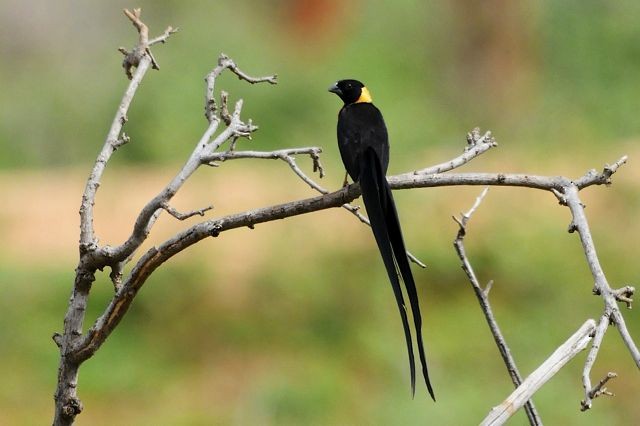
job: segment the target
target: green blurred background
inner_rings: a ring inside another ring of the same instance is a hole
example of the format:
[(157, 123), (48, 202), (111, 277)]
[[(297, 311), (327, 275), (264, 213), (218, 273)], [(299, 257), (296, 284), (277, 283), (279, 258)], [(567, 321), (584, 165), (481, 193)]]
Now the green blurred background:
[[(153, 48), (162, 70), (149, 72), (134, 101), (125, 130), (133, 140), (110, 163), (97, 199), (96, 226), (102, 243), (118, 244), (129, 233), (136, 211), (175, 174), (205, 128), (203, 78), (224, 51), (251, 75), (278, 74), (280, 84), (250, 86), (224, 74), (216, 86), (245, 99), (244, 117), (251, 117), (261, 130), (243, 148), (268, 149), (316, 145), (324, 148), (325, 187), (339, 188), (343, 174), (334, 136), (339, 101), (325, 90), (337, 78), (354, 77), (366, 82), (386, 118), (392, 141), (391, 175), (451, 159), (465, 147), (465, 133), (476, 125), (494, 131), (500, 146), (463, 168), (467, 171), (497, 171), (578, 176), (628, 153), (630, 160), (608, 187), (589, 188), (582, 194), (602, 262), (612, 286), (636, 283), (640, 200), (636, 162), (639, 138), (640, 3), (636, 1), (430, 1), (365, 2), (361, 0), (173, 1), (106, 2), (6, 0), (0, 2), (0, 192), (5, 203), (0, 211), (0, 288), (0, 424), (45, 424), (51, 421), (58, 354), (50, 334), (60, 331), (77, 259), (78, 209), (84, 182), (127, 82), (116, 47), (133, 45), (137, 36), (120, 9), (140, 6), (154, 36), (170, 25), (182, 28), (167, 44)], [(179, 255), (152, 275), (122, 324), (80, 372), (79, 394), (86, 407), (77, 424), (195, 425), (476, 424), (512, 387), (451, 245), (457, 228), (450, 216), (470, 207), (481, 188), (441, 188), (398, 192), (396, 196), (409, 248), (430, 267), (416, 272), (425, 320), (424, 331), (438, 403), (430, 402), (422, 385), (411, 400), (405, 350), (396, 307), (370, 232), (347, 213), (333, 210), (226, 233)], [(494, 309), (523, 375), (529, 373), (586, 320), (601, 315), (601, 302), (591, 295), (592, 282), (576, 235), (565, 232), (571, 217), (548, 193), (494, 187), (471, 222), (466, 248), (482, 281), (495, 280), (491, 295)], [(611, 370), (621, 374), (610, 386), (617, 397), (597, 400), (593, 410), (580, 414), (582, 354), (536, 394), (535, 401), (545, 424), (630, 425), (639, 420), (640, 375), (614, 328), (607, 334), (592, 376), (594, 381)], [(209, 218), (314, 194), (282, 164), (255, 160), (199, 171), (174, 201), (183, 211), (215, 203)], [(95, 283), (88, 322), (92, 323), (112, 294), (104, 275)], [(146, 248), (187, 225), (162, 217)], [(640, 341), (640, 319), (636, 310), (624, 311), (630, 331)], [(510, 424), (527, 424), (520, 412)]]

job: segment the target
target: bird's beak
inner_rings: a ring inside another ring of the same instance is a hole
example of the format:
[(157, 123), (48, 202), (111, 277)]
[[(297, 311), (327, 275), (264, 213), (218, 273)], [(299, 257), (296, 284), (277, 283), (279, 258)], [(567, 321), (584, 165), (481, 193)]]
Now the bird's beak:
[(334, 83), (333, 85), (328, 88), (328, 91), (336, 94), (339, 96), (343, 95), (342, 94), (342, 92), (337, 85), (337, 83)]

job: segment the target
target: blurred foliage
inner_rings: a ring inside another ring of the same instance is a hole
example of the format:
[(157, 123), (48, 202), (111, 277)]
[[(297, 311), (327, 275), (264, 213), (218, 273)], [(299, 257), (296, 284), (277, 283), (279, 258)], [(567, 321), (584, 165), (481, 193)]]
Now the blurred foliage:
[[(170, 25), (182, 28), (167, 44), (153, 48), (162, 70), (149, 72), (135, 99), (125, 129), (133, 141), (115, 155), (106, 178), (146, 169), (155, 189), (186, 158), (205, 126), (203, 114), (204, 75), (215, 65), (219, 52), (226, 52), (250, 75), (279, 74), (278, 86), (244, 84), (228, 74), (216, 86), (245, 101), (243, 115), (261, 126), (250, 146), (257, 149), (320, 145), (329, 174), (327, 187), (337, 187), (342, 177), (334, 136), (338, 101), (325, 90), (337, 78), (354, 77), (365, 80), (388, 122), (393, 144), (392, 173), (448, 159), (463, 148), (465, 132), (476, 125), (493, 130), (501, 146), (466, 168), (575, 175), (637, 150), (640, 49), (638, 1), (434, 1), (366, 2), (362, 0), (178, 1), (99, 2), (11, 0), (0, 3), (0, 110), (0, 190), (7, 204), (0, 216), (0, 230), (7, 239), (0, 251), (0, 372), (5, 384), (0, 391), (0, 424), (43, 424), (50, 420), (58, 354), (49, 336), (61, 327), (73, 274), (76, 234), (66, 234), (69, 249), (46, 251), (62, 222), (74, 222), (84, 176), (105, 136), (114, 110), (127, 83), (116, 46), (133, 46), (136, 34), (119, 9), (140, 6), (153, 35)], [(470, 207), (478, 188), (452, 188), (397, 193), (410, 249), (430, 266), (417, 272), (426, 320), (425, 333), (438, 402), (428, 401), (422, 386), (411, 400), (403, 338), (389, 288), (369, 232), (342, 212), (326, 212), (226, 234), (178, 257), (154, 274), (120, 327), (81, 372), (79, 393), (86, 407), (77, 424), (172, 424), (474, 424), (512, 389), (450, 244), (456, 229), (449, 215)], [(569, 215), (548, 195), (496, 188), (474, 218), (467, 247), (482, 282), (493, 278), (492, 303), (523, 374), (531, 371), (587, 318), (600, 315), (600, 300), (587, 297), (591, 280), (576, 236), (565, 233)], [(639, 418), (640, 377), (614, 329), (609, 330), (594, 373), (600, 376), (613, 369), (621, 374), (611, 385), (617, 397), (599, 400), (589, 413), (579, 413), (581, 355), (538, 393), (534, 399), (546, 424), (628, 425)], [(611, 190), (593, 188), (583, 194), (601, 258), (612, 285), (631, 282), (638, 274), (631, 258), (638, 248), (638, 173), (631, 164), (622, 170)], [(248, 163), (228, 165), (198, 183), (199, 199), (226, 192), (233, 181), (233, 194), (252, 207), (261, 206), (264, 194), (308, 196), (300, 182), (284, 188), (281, 165)], [(125, 199), (136, 198), (139, 181), (132, 178), (126, 195), (105, 181), (97, 203), (114, 214), (136, 212)], [(88, 323), (92, 322), (110, 296), (111, 288), (103, 276), (94, 286)], [(47, 201), (29, 199), (29, 194), (50, 183), (54, 188), (46, 196), (74, 204), (62, 215)], [(95, 221), (109, 237), (128, 231), (132, 217)], [(629, 327), (639, 341), (640, 319), (635, 311), (626, 311)], [(230, 179), (226, 167), (242, 168)], [(527, 424), (521, 412), (512, 424)]]
[[(636, 24), (640, 3), (628, 0), (608, 4), (597, 1), (541, 2), (496, 0), (474, 4), (466, 1), (438, 2), (397, 1), (393, 6), (356, 0), (275, 0), (267, 2), (244, 0), (210, 5), (208, 1), (176, 2), (139, 2), (154, 35), (170, 24), (183, 29), (165, 45), (154, 49), (162, 70), (148, 76), (134, 103), (126, 130), (134, 140), (121, 162), (170, 162), (187, 154), (203, 126), (203, 77), (215, 64), (219, 51), (231, 55), (248, 73), (259, 74), (278, 73), (279, 86), (249, 86), (228, 75), (218, 85), (231, 93), (232, 99), (247, 98), (244, 115), (263, 125), (255, 141), (265, 148), (317, 144), (331, 148), (336, 102), (325, 89), (338, 78), (352, 76), (366, 81), (389, 121), (392, 140), (398, 143), (397, 163), (406, 164), (406, 152), (427, 151), (435, 146), (458, 146), (463, 132), (477, 125), (495, 130), (503, 143), (542, 154), (560, 144), (563, 151), (582, 150), (606, 141), (636, 137), (640, 124), (636, 117), (640, 86), (635, 82), (640, 61), (640, 36)], [(75, 2), (48, 2), (32, 0), (1, 5), (5, 37), (0, 38), (2, 92), (0, 127), (0, 167), (84, 164), (92, 158), (108, 126), (108, 121), (127, 81), (118, 68), (121, 58), (115, 47), (133, 45), (136, 33), (118, 11), (129, 3), (121, 1), (93, 5)]]

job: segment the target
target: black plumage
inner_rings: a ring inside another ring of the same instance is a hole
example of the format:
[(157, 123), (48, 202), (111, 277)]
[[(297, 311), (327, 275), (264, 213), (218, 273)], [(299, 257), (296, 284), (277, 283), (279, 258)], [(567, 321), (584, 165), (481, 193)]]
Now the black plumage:
[(381, 112), (372, 102), (368, 89), (358, 80), (340, 80), (329, 89), (343, 100), (344, 104), (339, 113), (337, 128), (338, 145), (346, 171), (353, 180), (360, 183), (364, 203), (378, 247), (391, 283), (401, 317), (409, 356), (412, 394), (415, 394), (415, 362), (413, 350), (413, 341), (403, 294), (400, 283), (400, 277), (404, 283), (412, 313), (423, 376), (429, 393), (435, 401), (435, 396), (430, 382), (421, 331), (422, 321), (415, 282), (410, 268), (399, 220), (391, 189), (386, 179), (386, 173), (389, 161), (389, 146), (387, 129)]

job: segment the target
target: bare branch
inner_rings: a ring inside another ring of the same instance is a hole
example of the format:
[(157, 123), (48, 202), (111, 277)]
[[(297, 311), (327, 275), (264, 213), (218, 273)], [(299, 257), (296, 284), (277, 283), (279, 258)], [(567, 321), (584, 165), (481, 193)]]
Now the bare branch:
[[(494, 316), (488, 297), (492, 282), (482, 289), (471, 264), (466, 254), (464, 243), (464, 239), (467, 230), (466, 227), (471, 217), (478, 208), (489, 191), (487, 186), (476, 199), (472, 207), (466, 213), (462, 213), (460, 219), (453, 217), (458, 224), (459, 228), (454, 244), (455, 249), (462, 263), (462, 269), (468, 277), (499, 351), (514, 385), (517, 388), (522, 382), (522, 378), (520, 374), (510, 350)], [(530, 425), (541, 425), (542, 423), (532, 400), (525, 401), (525, 408), (529, 421)]]
[(204, 216), (205, 212), (213, 209), (213, 205), (208, 206), (200, 209), (191, 211), (186, 213), (182, 213), (172, 207), (166, 202), (160, 204), (162, 208), (175, 218), (182, 221), (197, 215)]
[[(228, 229), (251, 226), (260, 223), (334, 207), (340, 207), (357, 198), (360, 194), (359, 184), (352, 184), (335, 192), (320, 196), (246, 212), (213, 221), (204, 222), (188, 229), (158, 247), (154, 253), (147, 253), (138, 263), (137, 268), (149, 273), (167, 259), (198, 241), (212, 235), (216, 236)], [(566, 185), (571, 185), (571, 179), (559, 176), (553, 177), (510, 174), (494, 174), (486, 173), (480, 174), (469, 173), (463, 174), (423, 175), (406, 174), (388, 177), (392, 189), (461, 185), (487, 185), (518, 186), (551, 191), (553, 189), (564, 190)], [(84, 342), (78, 346), (78, 350), (86, 346), (92, 339), (93, 332), (85, 336)], [(144, 281), (137, 277), (131, 277), (127, 280), (141, 286)], [(118, 306), (123, 306), (115, 300)], [(208, 159), (212, 157), (202, 157)]]
[(167, 28), (163, 34), (151, 40), (149, 40), (148, 45), (149, 46), (156, 45), (154, 44), (160, 43), (164, 44), (168, 40), (169, 36), (179, 31), (179, 28), (174, 28), (170, 26)]
[(80, 243), (84, 245), (86, 250), (94, 249), (97, 242), (94, 232), (93, 223), (93, 212), (96, 193), (107, 163), (117, 148), (123, 144), (119, 139), (123, 126), (126, 121), (126, 116), (134, 96), (150, 64), (150, 58), (144, 57), (139, 64), (124, 94), (114, 118), (110, 129), (107, 135), (105, 143), (100, 153), (97, 158), (92, 171), (89, 176), (83, 196), (80, 210), (81, 226)]
[(134, 8), (133, 12), (125, 8), (123, 11), (124, 13), (130, 20), (139, 33), (139, 44), (147, 46), (148, 44), (148, 29), (147, 25), (142, 22), (140, 18), (141, 14), (141, 8)]
[(596, 325), (594, 320), (589, 319), (539, 367), (523, 381), (521, 385), (506, 399), (500, 404), (492, 409), (488, 415), (481, 423), (482, 426), (495, 426), (504, 424), (526, 401), (530, 400), (533, 394), (544, 384), (549, 380), (569, 361), (584, 349), (588, 344), (595, 329)]
[(139, 67), (143, 58), (147, 57), (150, 61), (151, 67), (159, 71), (159, 66), (155, 58), (149, 48), (153, 44), (166, 42), (170, 35), (179, 30), (169, 26), (162, 35), (149, 41), (148, 26), (140, 19), (141, 13), (141, 9), (137, 8), (132, 11), (125, 9), (122, 11), (127, 16), (139, 33), (139, 38), (138, 43), (131, 51), (127, 51), (123, 46), (117, 49), (125, 56), (122, 65), (129, 80), (133, 78), (131, 71), (132, 68)]
[(611, 183), (611, 177), (620, 167), (626, 163), (629, 156), (625, 155), (611, 165), (605, 165), (602, 172), (598, 173), (594, 170), (590, 170), (584, 176), (574, 182), (579, 189), (595, 184), (603, 184), (607, 185)]
[(484, 135), (480, 136), (480, 129), (476, 127), (471, 132), (467, 134), (467, 141), (468, 145), (460, 156), (443, 163), (432, 166), (419, 170), (414, 171), (413, 174), (434, 174), (443, 173), (459, 167), (467, 163), (492, 148), (498, 145), (495, 139), (489, 130)]
[(631, 286), (625, 286), (618, 289), (612, 289), (612, 293), (615, 298), (618, 302), (622, 302), (626, 304), (627, 309), (631, 309), (633, 301), (632, 297), (635, 291), (635, 288)]
[(613, 372), (609, 372), (604, 378), (599, 381), (599, 382), (587, 395), (588, 399), (581, 401), (581, 411), (585, 411), (591, 408), (591, 400), (599, 397), (603, 395), (610, 396), (615, 396), (612, 392), (608, 391), (604, 385), (610, 380), (617, 377), (617, 374)]
[[(640, 368), (640, 351), (630, 335), (617, 303), (620, 296), (610, 287), (599, 261), (596, 251), (595, 246), (584, 211), (584, 206), (580, 200), (578, 193), (579, 189), (578, 184), (567, 186), (563, 192), (565, 196), (567, 204), (572, 214), (572, 223), (570, 228), (578, 232), (586, 258), (589, 267), (595, 283), (594, 293), (601, 295), (604, 302), (605, 315), (614, 322), (637, 367)], [(584, 184), (596, 184), (607, 183), (592, 175), (590, 180), (584, 179)], [(618, 163), (623, 164), (622, 159)]]
[(582, 376), (583, 386), (585, 393), (585, 399), (581, 401), (581, 411), (589, 410), (592, 406), (592, 400), (595, 394), (594, 388), (592, 388), (590, 377), (591, 370), (597, 357), (601, 344), (610, 322), (609, 316), (606, 313), (602, 315), (593, 335), (593, 340), (588, 354), (585, 363)]
[[(134, 9), (133, 13), (125, 9), (125, 13), (139, 31), (139, 42), (132, 52), (128, 52), (123, 48), (119, 49), (125, 56), (123, 65), (130, 81), (125, 91), (109, 130), (104, 144), (94, 164), (84, 189), (80, 209), (80, 259), (77, 267), (73, 289), (64, 320), (63, 334), (55, 339), (61, 354), (58, 373), (58, 380), (54, 397), (56, 404), (54, 425), (70, 425), (83, 408), (81, 401), (77, 397), (77, 385), (80, 362), (76, 362), (69, 357), (82, 335), (89, 294), (97, 270), (101, 270), (106, 266), (112, 266), (111, 278), (117, 291), (120, 284), (122, 267), (121, 260), (114, 260), (105, 255), (105, 250), (99, 248), (93, 223), (95, 199), (105, 167), (115, 150), (129, 141), (128, 136), (121, 131), (127, 120), (128, 110), (140, 84), (150, 66), (156, 64), (148, 48), (148, 28), (140, 19), (140, 9)], [(130, 72), (135, 67), (135, 73)]]
[[(240, 138), (250, 138), (258, 128), (250, 119), (243, 121), (241, 117), (243, 101), (238, 99), (231, 113), (228, 93), (220, 92), (220, 105), (216, 105), (215, 86), (217, 77), (226, 69), (251, 84), (263, 82), (276, 84), (277, 76), (253, 77), (242, 71), (232, 59), (221, 53), (217, 65), (205, 78), (205, 113), (208, 125), (188, 160), (176, 176), (145, 205), (138, 215), (130, 235), (120, 246), (100, 246), (93, 224), (95, 198), (106, 165), (115, 151), (130, 141), (123, 129), (131, 103), (148, 68), (160, 69), (149, 47), (166, 41), (177, 30), (170, 26), (159, 36), (149, 40), (149, 29), (141, 19), (141, 9), (124, 9), (124, 13), (138, 31), (138, 44), (130, 51), (124, 48), (118, 50), (125, 56), (123, 66), (130, 81), (113, 120), (102, 149), (87, 180), (80, 209), (80, 255), (73, 291), (65, 318), (63, 334), (55, 334), (53, 338), (61, 353), (56, 400), (56, 425), (71, 424), (83, 407), (76, 393), (78, 369), (104, 342), (126, 313), (134, 298), (149, 276), (164, 262), (204, 238), (218, 236), (221, 232), (240, 227), (252, 228), (257, 224), (329, 208), (343, 207), (367, 225), (369, 220), (351, 202), (361, 194), (357, 182), (332, 193), (322, 187), (298, 165), (295, 155), (307, 155), (312, 159), (314, 173), (324, 176), (324, 170), (320, 161), (321, 148), (312, 147), (270, 151), (235, 151)], [(520, 174), (482, 173), (445, 173), (463, 165), (497, 145), (490, 132), (482, 133), (476, 128), (467, 135), (467, 147), (461, 155), (444, 163), (389, 178), (392, 189), (463, 185), (517, 186), (551, 191), (563, 205), (570, 207), (573, 219), (569, 230), (579, 233), (588, 262), (594, 277), (596, 293), (603, 298), (605, 306), (583, 374), (585, 393), (584, 407), (591, 407), (591, 400), (608, 392), (604, 386), (611, 377), (607, 376), (592, 388), (589, 376), (604, 334), (610, 323), (615, 324), (636, 363), (640, 368), (640, 354), (626, 327), (617, 302), (631, 306), (634, 287), (628, 286), (614, 290), (609, 285), (599, 264), (578, 191), (592, 185), (610, 184), (611, 177), (627, 160), (626, 156), (605, 167), (601, 173), (590, 171), (575, 181), (562, 176), (540, 176)], [(123, 271), (147, 238), (161, 213), (166, 211), (180, 221), (197, 215), (203, 216), (212, 206), (181, 214), (169, 203), (200, 165), (218, 165), (224, 161), (242, 158), (277, 159), (286, 163), (301, 180), (322, 195), (310, 198), (244, 212), (198, 223), (186, 229), (143, 254), (127, 276), (123, 278)], [(106, 267), (111, 269), (110, 277), (115, 290), (112, 300), (90, 329), (83, 334), (85, 314), (90, 290), (96, 273)], [(457, 221), (460, 225), (459, 238), (461, 259), (479, 300), (488, 307), (485, 316), (493, 318), (488, 301), (489, 285), (481, 289), (466, 257), (462, 243), (467, 222), (486, 193), (485, 189), (472, 208)], [(552, 375), (552, 370), (573, 356), (574, 349), (588, 342), (589, 338), (581, 334), (569, 349), (562, 345), (554, 354), (561, 352), (561, 361), (547, 360), (534, 374)], [(532, 424), (540, 420), (531, 404), (527, 409)], [(516, 384), (521, 381), (515, 365), (507, 363)], [(540, 379), (532, 379), (531, 389), (541, 385)], [(595, 328), (590, 319), (574, 337), (584, 328)], [(526, 390), (522, 397), (528, 399), (535, 390)], [(407, 252), (410, 259), (424, 267), (422, 263)], [(498, 344), (502, 352), (509, 352), (507, 346)], [(220, 148), (228, 142), (227, 151), (219, 152)], [(224, 123), (225, 128), (218, 133), (219, 123)], [(530, 376), (516, 391), (524, 387)]]
[(308, 155), (312, 156), (317, 155), (322, 152), (322, 149), (318, 147), (302, 147), (298, 148), (285, 149), (273, 151), (229, 151), (215, 152), (202, 157), (202, 162), (211, 162), (218, 161), (222, 162), (230, 160), (243, 159), (282, 159), (283, 156)]
[[(277, 76), (275, 75), (260, 77), (252, 77), (240, 70), (233, 60), (223, 53), (221, 53), (218, 59), (218, 64), (205, 78), (206, 85), (205, 94), (205, 116), (209, 122), (216, 120), (216, 114), (218, 111), (217, 105), (215, 99), (215, 85), (217, 77), (226, 69), (230, 70), (240, 78), (252, 84), (263, 82), (267, 82), (271, 84), (277, 84)], [(223, 100), (223, 106), (226, 102), (226, 96)]]
[(240, 69), (233, 60), (223, 53), (219, 56), (218, 65), (222, 67), (228, 69), (238, 76), (239, 79), (244, 80), (252, 84), (267, 82), (271, 84), (277, 84), (277, 75), (273, 75), (260, 77), (252, 77), (247, 74)]

